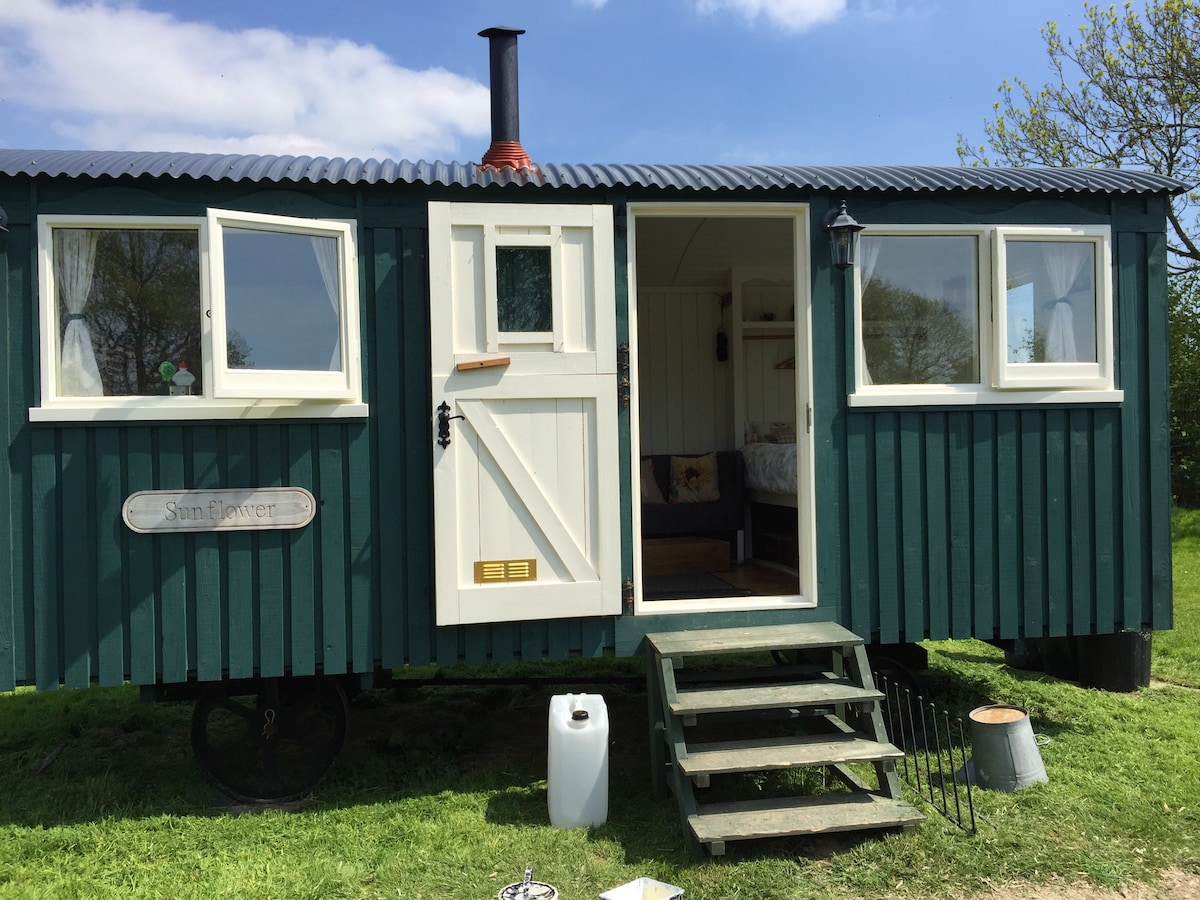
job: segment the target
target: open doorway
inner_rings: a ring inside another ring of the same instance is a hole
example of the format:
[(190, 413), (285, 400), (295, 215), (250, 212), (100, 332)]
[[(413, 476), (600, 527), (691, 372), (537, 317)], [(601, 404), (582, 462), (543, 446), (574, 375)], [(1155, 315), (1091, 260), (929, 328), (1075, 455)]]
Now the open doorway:
[(641, 612), (735, 609), (815, 604), (811, 466), (808, 300), (806, 271), (807, 217), (804, 207), (730, 207), (698, 209), (647, 207), (633, 210), (631, 316), (635, 338), (637, 421), (634, 440), (641, 497), (636, 518)]

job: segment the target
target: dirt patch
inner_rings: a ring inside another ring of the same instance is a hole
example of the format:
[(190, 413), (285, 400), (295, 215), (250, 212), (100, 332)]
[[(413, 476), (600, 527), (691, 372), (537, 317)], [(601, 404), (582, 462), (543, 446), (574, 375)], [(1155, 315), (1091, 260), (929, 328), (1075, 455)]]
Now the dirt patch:
[(1171, 682), (1162, 681), (1152, 678), (1149, 684), (1149, 688), (1159, 690), (1171, 688), (1195, 692), (1200, 693), (1200, 689), (1189, 685), (1178, 684)]
[(991, 890), (965, 897), (962, 900), (1044, 900), (1200, 900), (1200, 875), (1173, 869), (1165, 873), (1159, 882), (1151, 885), (1136, 885), (1110, 892), (1087, 884), (1069, 885), (1052, 882), (1045, 885), (1033, 885), (1022, 883), (998, 886)]

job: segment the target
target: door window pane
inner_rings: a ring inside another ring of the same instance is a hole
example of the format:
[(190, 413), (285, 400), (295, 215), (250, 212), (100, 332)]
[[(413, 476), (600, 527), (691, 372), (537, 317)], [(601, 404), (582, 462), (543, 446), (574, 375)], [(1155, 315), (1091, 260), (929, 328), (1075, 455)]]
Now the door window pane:
[(979, 382), (977, 237), (969, 235), (864, 235), (861, 240), (860, 269), (862, 339), (865, 365), (864, 384), (973, 384)]
[(496, 249), (497, 281), (497, 324), (499, 332), (553, 332), (553, 315), (551, 285), (551, 257), (549, 248), (535, 247), (502, 247)]
[(340, 305), (337, 238), (226, 227), (223, 231), (227, 364), (232, 369), (338, 371), (341, 367), (339, 309)]

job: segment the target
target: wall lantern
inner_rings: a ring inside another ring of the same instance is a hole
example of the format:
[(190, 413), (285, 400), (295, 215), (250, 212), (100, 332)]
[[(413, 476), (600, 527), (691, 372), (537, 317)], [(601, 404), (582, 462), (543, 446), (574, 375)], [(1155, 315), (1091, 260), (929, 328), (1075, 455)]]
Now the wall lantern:
[(858, 242), (858, 233), (865, 228), (848, 214), (844, 199), (839, 210), (830, 209), (823, 221), (823, 225), (830, 237), (831, 259), (834, 266), (843, 270), (853, 266), (855, 262)]

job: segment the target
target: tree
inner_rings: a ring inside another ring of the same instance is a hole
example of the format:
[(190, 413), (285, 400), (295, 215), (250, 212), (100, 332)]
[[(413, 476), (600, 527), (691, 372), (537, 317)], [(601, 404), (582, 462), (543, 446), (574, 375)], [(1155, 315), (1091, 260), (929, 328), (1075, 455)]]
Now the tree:
[(1170, 282), (1168, 294), (1168, 305), (1171, 413), (1170, 418), (1172, 490), (1177, 503), (1188, 508), (1200, 508), (1200, 273), (1173, 276)]
[(952, 306), (876, 277), (864, 293), (863, 304), (866, 360), (872, 381), (878, 384), (944, 384), (967, 383), (977, 379), (976, 351), (973, 331)]
[[(1075, 38), (1065, 37), (1055, 22), (1049, 22), (1042, 30), (1053, 78), (1037, 90), (1021, 79), (1001, 84), (993, 118), (984, 122), (986, 145), (974, 146), (960, 133), (957, 150), (960, 160), (967, 164), (1027, 166), (1136, 168), (1174, 177), (1190, 185), (1200, 184), (1200, 7), (1192, 0), (1147, 0), (1140, 14), (1127, 2), (1122, 9), (1084, 3), (1086, 21)], [(1176, 197), (1169, 212), (1171, 267), (1176, 272), (1200, 271), (1200, 222), (1196, 219), (1200, 194), (1194, 191)]]
[(196, 233), (184, 230), (116, 229), (103, 231), (97, 246), (94, 279), (87, 309), (94, 352), (106, 395), (149, 394), (161, 383), (160, 364), (188, 360), (196, 376), (201, 377), (199, 252)]

